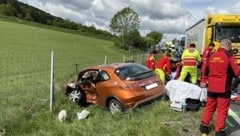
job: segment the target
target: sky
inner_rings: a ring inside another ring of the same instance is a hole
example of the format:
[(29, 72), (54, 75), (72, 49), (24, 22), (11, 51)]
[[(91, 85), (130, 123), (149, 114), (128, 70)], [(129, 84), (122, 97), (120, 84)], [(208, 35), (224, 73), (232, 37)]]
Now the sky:
[(167, 41), (171, 40), (175, 38), (179, 39), (181, 35), (183, 35), (186, 29), (195, 23), (200, 20), (208, 14), (213, 13), (227, 13), (240, 14), (240, 0), (17, 0), (19, 1), (38, 8), (55, 16), (61, 17), (88, 26), (94, 25), (96, 27), (94, 28), (110, 31), (109, 26), (112, 17), (119, 11), (126, 7), (129, 7), (135, 11), (139, 16), (140, 26), (139, 30), (142, 36), (144, 36), (148, 33), (152, 31), (158, 31), (162, 32), (164, 36), (163, 40)]

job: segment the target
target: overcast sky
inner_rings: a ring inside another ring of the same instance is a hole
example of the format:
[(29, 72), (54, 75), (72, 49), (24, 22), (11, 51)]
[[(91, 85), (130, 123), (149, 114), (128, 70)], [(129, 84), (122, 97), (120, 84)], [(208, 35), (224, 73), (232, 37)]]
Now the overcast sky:
[(126, 7), (130, 7), (136, 12), (138, 13), (140, 21), (140, 31), (142, 36), (151, 31), (162, 31), (164, 34), (164, 39), (169, 40), (175, 38), (179, 38), (179, 36), (185, 32), (185, 29), (189, 27), (201, 19), (209, 13), (240, 13), (240, 0), (18, 0), (38, 8), (51, 14), (57, 16), (77, 22), (89, 26), (94, 25), (97, 29), (101, 29), (109, 31), (109, 24), (112, 17), (119, 11)]

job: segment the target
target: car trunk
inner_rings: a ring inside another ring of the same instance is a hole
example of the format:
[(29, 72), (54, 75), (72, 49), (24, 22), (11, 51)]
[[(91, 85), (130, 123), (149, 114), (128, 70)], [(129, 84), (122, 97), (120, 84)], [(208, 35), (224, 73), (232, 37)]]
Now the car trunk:
[(130, 81), (126, 80), (125, 83), (128, 84), (129, 89), (130, 89), (135, 96), (138, 96), (138, 99), (143, 99), (141, 98), (149, 97), (155, 94), (157, 93), (155, 92), (159, 92), (159, 94), (161, 90), (159, 86), (163, 86), (162, 85), (159, 81), (155, 76), (153, 76), (145, 79), (134, 81)]

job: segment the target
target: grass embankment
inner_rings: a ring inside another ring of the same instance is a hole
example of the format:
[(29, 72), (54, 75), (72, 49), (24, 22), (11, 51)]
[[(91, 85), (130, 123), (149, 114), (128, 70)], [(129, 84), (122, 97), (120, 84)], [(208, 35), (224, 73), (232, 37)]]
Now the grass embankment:
[(96, 38), (108, 40), (113, 40), (113, 37), (109, 37), (109, 36), (107, 37), (103, 35), (97, 34), (86, 32), (84, 32), (80, 30), (75, 30), (67, 29), (55, 26), (47, 25), (31, 21), (24, 20), (19, 18), (7, 16), (4, 16), (0, 15), (0, 20), (10, 22), (21, 24), (32, 26), (48, 29), (62, 32), (75, 34), (79, 35), (83, 35), (84, 36)]
[[(128, 56), (132, 54), (113, 48), (113, 44), (111, 41), (103, 40), (67, 33), (10, 22), (0, 21), (0, 44), (1, 48), (0, 53), (1, 54), (0, 61), (0, 81), (1, 87), (0, 94), (0, 132), (4, 129), (6, 135), (69, 135), (112, 135), (161, 136), (194, 136), (199, 134), (197, 129), (199, 122), (200, 112), (191, 112), (183, 113), (170, 110), (168, 101), (159, 100), (145, 107), (136, 109), (126, 114), (120, 114), (112, 116), (109, 112), (92, 105), (87, 108), (91, 113), (88, 119), (81, 121), (77, 121), (76, 113), (87, 107), (80, 107), (69, 102), (65, 96), (60, 91), (60, 86), (65, 82), (74, 78), (75, 72), (75, 64), (79, 64), (77, 68), (80, 69), (86, 66), (97, 64), (102, 64), (106, 55), (109, 63), (122, 61), (124, 55)], [(55, 61), (54, 65), (55, 103), (53, 112), (49, 111), (50, 54), (50, 53), (53, 50), (55, 55), (54, 59)], [(57, 114), (62, 109), (66, 109), (68, 113), (68, 117), (66, 123), (60, 123), (57, 119)]]

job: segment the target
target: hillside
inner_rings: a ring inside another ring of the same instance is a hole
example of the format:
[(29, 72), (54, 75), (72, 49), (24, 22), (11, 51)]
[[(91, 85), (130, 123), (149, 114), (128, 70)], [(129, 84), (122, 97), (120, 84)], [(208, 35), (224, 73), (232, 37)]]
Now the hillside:
[(37, 8), (23, 3), (16, 0), (0, 0), (0, 16), (11, 17), (11, 18), (14, 17), (28, 21), (39, 23), (47, 25), (55, 26), (59, 27), (73, 30), (77, 31), (81, 34), (82, 33), (89, 33), (97, 35), (101, 35), (97, 37), (104, 37), (110, 39), (113, 37), (112, 34), (106, 31), (102, 30), (98, 30), (94, 27), (89, 27), (85, 26), (78, 22), (79, 23), (74, 22), (70, 20), (66, 20), (60, 17), (57, 17), (52, 15)]
[(53, 22), (56, 17), (43, 11), (36, 8), (20, 2), (15, 0), (0, 0), (1, 8), (1, 12), (3, 15), (10, 16), (14, 16), (20, 18), (22, 18), (28, 20), (45, 24), (53, 24)]

